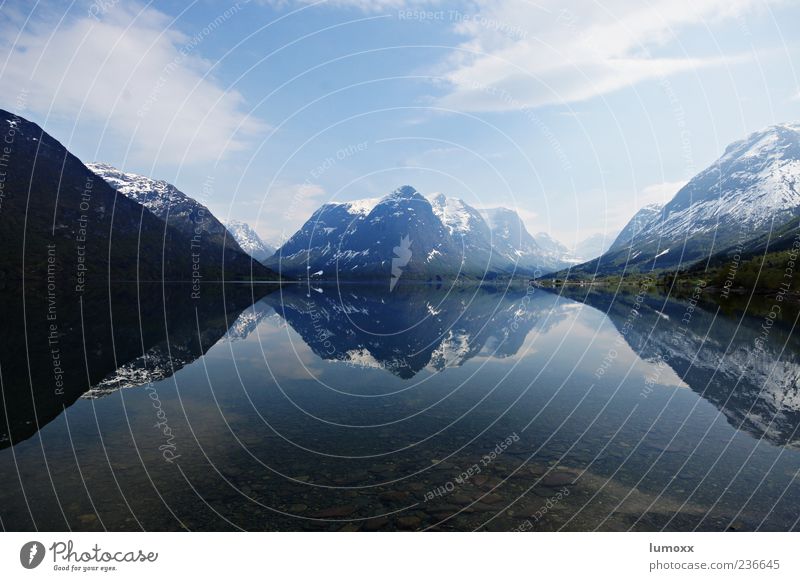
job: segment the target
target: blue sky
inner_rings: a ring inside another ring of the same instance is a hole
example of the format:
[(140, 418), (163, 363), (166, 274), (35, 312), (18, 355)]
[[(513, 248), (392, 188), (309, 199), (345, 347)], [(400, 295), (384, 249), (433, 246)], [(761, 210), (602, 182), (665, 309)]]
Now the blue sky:
[(716, 159), (728, 143), (771, 123), (800, 119), (800, 85), (794, 64), (800, 51), (796, 29), (800, 16), (798, 3), (760, 0), (539, 1), (509, 0), (450, 2), (407, 0), (172, 2), (139, 3), (99, 0), (70, 3), (3, 2), (0, 12), (0, 76), (3, 82), (2, 106), (38, 122), (85, 161), (106, 161), (126, 170), (166, 179), (210, 206), (218, 217), (247, 220), (268, 240), (291, 234), (320, 203), (381, 195), (407, 183), (426, 193), (440, 191), (481, 207), (501, 205), (517, 208), (531, 231), (547, 231), (569, 245), (590, 234), (617, 231), (641, 205), (668, 198), (693, 175)]

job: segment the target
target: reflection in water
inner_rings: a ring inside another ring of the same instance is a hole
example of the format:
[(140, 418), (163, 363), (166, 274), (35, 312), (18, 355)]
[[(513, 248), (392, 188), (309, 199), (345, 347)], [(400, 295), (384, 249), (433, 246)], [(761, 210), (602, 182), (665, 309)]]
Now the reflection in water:
[[(800, 339), (791, 333), (791, 319), (788, 328), (774, 323), (768, 311), (761, 316), (727, 317), (719, 314), (715, 305), (697, 309), (693, 300), (666, 300), (663, 296), (645, 295), (638, 305), (636, 323), (623, 336), (632, 349), (642, 358), (659, 366), (667, 365), (693, 390), (720, 410), (735, 429), (745, 430), (756, 438), (763, 438), (776, 445), (798, 448), (800, 416)], [(606, 313), (618, 329), (622, 330), (631, 310), (637, 303), (634, 296), (623, 294), (614, 299), (613, 295), (591, 292), (582, 297), (585, 303)]]
[(56, 330), (49, 327), (47, 293), (10, 293), (2, 303), (6, 322), (0, 368), (3, 389), (0, 516), (7, 529), (168, 530), (177, 529), (444, 530), (659, 530), (794, 529), (800, 505), (798, 429), (797, 342), (784, 319), (762, 333), (767, 304), (752, 316), (656, 295), (610, 295), (582, 292), (572, 299), (534, 288), (399, 286), (391, 293), (378, 286), (323, 286), (316, 292), (289, 284), (277, 290), (245, 286), (207, 287), (201, 301), (186, 300), (186, 289), (179, 286), (149, 289), (124, 288), (58, 305)]
[(458, 366), (479, 354), (502, 358), (516, 355), (529, 332), (538, 325), (542, 332), (562, 318), (549, 308), (553, 301), (533, 293), (534, 288), (508, 289), (501, 294), (497, 289), (472, 287), (447, 289), (407, 285), (388, 295), (382, 287), (334, 288), (322, 293), (305, 294), (290, 288), (265, 299), (292, 327), (309, 347), (322, 359), (346, 362), (354, 366), (382, 368), (404, 379), (409, 379), (426, 367), (436, 370)]
[[(0, 448), (29, 437), (81, 397), (100, 397), (122, 388), (140, 386), (167, 378), (202, 355), (226, 333), (229, 324), (246, 307), (252, 303), (253, 289), (246, 286), (230, 286), (226, 294), (217, 286), (210, 285), (201, 292), (199, 299), (191, 300), (191, 289), (184, 285), (121, 285), (112, 293), (97, 292), (84, 296), (73, 296), (65, 300), (36, 287), (4, 293), (0, 305), (0, 316), (3, 320), (0, 355), (3, 383), (3, 400), (0, 404), (1, 417), (7, 420), (0, 424)], [(255, 289), (263, 295), (271, 289), (264, 287)]]

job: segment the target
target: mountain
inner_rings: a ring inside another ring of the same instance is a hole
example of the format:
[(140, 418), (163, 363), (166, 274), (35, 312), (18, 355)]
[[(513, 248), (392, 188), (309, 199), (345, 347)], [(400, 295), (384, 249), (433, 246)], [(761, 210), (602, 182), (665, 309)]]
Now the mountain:
[[(27, 284), (23, 288), (0, 288), (0, 345), (0, 366), (3, 382), (0, 403), (0, 450), (28, 438), (63, 413), (80, 398), (96, 398), (120, 389), (144, 386), (171, 376), (184, 366), (200, 357), (235, 328), (232, 323), (254, 309), (252, 302), (275, 290), (276, 285), (208, 285), (196, 300), (187, 300), (186, 285), (119, 283), (111, 286), (100, 285), (83, 293), (80, 300), (57, 300), (55, 310), (46, 290)], [(57, 357), (58, 373), (54, 373), (54, 353)], [(57, 337), (53, 337), (53, 325), (57, 325)]]
[[(570, 264), (577, 264), (598, 257), (607, 251), (614, 237), (602, 234), (591, 235), (580, 242), (572, 249), (554, 238), (546, 232), (538, 232), (531, 236), (540, 249), (542, 253), (546, 258), (545, 262), (547, 270), (554, 270)], [(492, 218), (497, 219), (497, 212)]]
[(624, 270), (636, 272), (683, 267), (764, 234), (800, 215), (800, 124), (790, 123), (768, 127), (728, 146), (722, 156), (709, 167), (698, 174), (662, 208), (652, 207), (645, 208), (634, 216), (607, 253), (598, 259), (574, 268), (573, 273), (590, 274), (596, 271), (602, 274), (618, 273)]
[(561, 264), (575, 264), (581, 262), (568, 247), (545, 232), (540, 232), (533, 235), (534, 239), (539, 246), (547, 255), (556, 269)]
[[(565, 319), (567, 311), (556, 295), (544, 292), (526, 295), (522, 288), (466, 287), (462, 286), (435, 288), (410, 285), (398, 287), (394, 293), (387, 294), (374, 285), (349, 288), (347, 293), (327, 292), (306, 294), (305, 289), (295, 285), (265, 298), (262, 302), (271, 305), (276, 313), (288, 323), (320, 358), (357, 367), (381, 369), (403, 379), (410, 379), (424, 369), (436, 371), (459, 366), (478, 355), (500, 359), (516, 356), (533, 328), (542, 334)], [(524, 299), (525, 309), (519, 308)]]
[(265, 264), (291, 277), (310, 274), (319, 278), (387, 280), (392, 290), (400, 278), (428, 280), (444, 277), (489, 278), (517, 273), (532, 275), (537, 271), (546, 272), (565, 265), (539, 247), (515, 212), (502, 208), (478, 211), (462, 200), (437, 194), (428, 199), (410, 186), (403, 186), (383, 198), (324, 204)]
[(577, 243), (571, 252), (572, 257), (578, 263), (587, 261), (600, 256), (609, 250), (610, 246), (619, 235), (598, 233), (589, 236)]
[(563, 244), (557, 240), (553, 238), (546, 232), (540, 232), (533, 234), (533, 238), (537, 244), (541, 249), (549, 254), (557, 256), (569, 256), (571, 253), (569, 249)]
[(0, 110), (0, 130), (4, 135), (5, 147), (0, 158), (0, 167), (4, 178), (0, 192), (0, 280), (19, 280), (24, 276), (27, 280), (51, 283), (60, 296), (83, 289), (91, 281), (107, 284), (109, 280), (201, 280), (246, 279), (254, 275), (269, 277), (274, 275), (260, 265), (251, 268), (252, 260), (237, 248), (220, 245), (208, 237), (197, 239), (190, 236), (171, 219), (169, 225), (137, 201), (119, 193), (97, 176), (55, 139), (33, 123), (6, 111)]
[(129, 172), (124, 172), (106, 163), (88, 163), (87, 167), (117, 191), (144, 206), (175, 229), (190, 237), (201, 235), (205, 241), (238, 252), (245, 252), (228, 230), (212, 213), (207, 207), (179, 190), (173, 185), (163, 180), (159, 180)]
[(433, 195), (430, 200), (434, 213), (444, 225), (465, 261), (461, 268), (468, 273), (483, 273), (489, 268), (513, 273), (515, 263), (518, 258), (513, 249), (502, 241), (498, 241), (481, 213), (460, 199), (448, 197), (440, 193)]
[(242, 249), (246, 253), (259, 262), (263, 262), (274, 254), (276, 249), (263, 241), (252, 227), (247, 223), (235, 220), (228, 220), (225, 225), (230, 233)]
[(393, 260), (398, 264), (395, 248), (399, 249), (405, 240), (405, 251), (412, 254), (405, 265), (395, 267), (409, 278), (428, 278), (432, 269), (441, 272), (458, 272), (460, 261), (446, 227), (434, 213), (430, 202), (410, 186), (405, 186), (376, 202), (368, 200), (346, 203), (328, 203), (319, 208), (303, 226), (266, 262), (283, 273), (295, 276), (304, 275), (308, 270), (324, 278), (375, 279), (384, 277), (389, 282)]
[[(689, 387), (720, 410), (734, 429), (749, 433), (757, 439), (794, 449), (800, 448), (800, 386), (800, 336), (793, 332), (794, 314), (786, 320), (776, 322), (766, 337), (763, 332), (765, 312), (737, 312), (732, 316), (724, 316), (714, 304), (706, 305), (654, 295), (615, 294), (564, 286), (562, 294), (581, 301), (608, 316), (626, 342), (642, 359), (671, 368)], [(686, 312), (691, 312), (691, 322), (686, 322)]]
[(503, 207), (482, 210), (492, 234), (492, 244), (506, 254), (516, 257), (522, 270), (526, 272), (537, 271), (544, 273), (553, 271), (566, 266), (569, 262), (565, 261), (558, 250), (553, 250), (554, 246), (549, 238), (543, 242), (550, 245), (550, 249), (543, 248), (537, 241), (534, 236), (529, 233), (517, 212)]
[(608, 250), (618, 250), (626, 248), (635, 239), (643, 233), (646, 226), (659, 218), (663, 209), (663, 205), (658, 203), (652, 203), (641, 208), (630, 220), (613, 241)]
[(683, 270), (665, 273), (665, 279), (668, 285), (675, 284), (686, 287), (696, 286), (698, 280), (705, 280), (709, 289), (721, 292), (726, 298), (731, 290), (747, 293), (755, 292), (774, 293), (780, 289), (787, 292), (800, 292), (800, 277), (786, 275), (794, 272), (794, 266), (797, 256), (796, 248), (800, 245), (800, 223), (796, 217), (772, 231), (718, 253)]

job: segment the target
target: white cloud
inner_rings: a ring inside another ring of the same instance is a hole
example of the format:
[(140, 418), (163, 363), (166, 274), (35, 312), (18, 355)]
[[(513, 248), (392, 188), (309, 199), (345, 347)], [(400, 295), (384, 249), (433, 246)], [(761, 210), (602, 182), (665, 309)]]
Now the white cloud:
[(269, 129), (265, 124), (247, 116), (241, 93), (226, 88), (208, 73), (212, 65), (198, 54), (202, 43), (222, 26), (236, 26), (235, 19), (244, 17), (237, 8), (227, 8), (191, 37), (174, 29), (168, 17), (153, 9), (120, 2), (95, 18), (85, 13), (76, 18), (69, 17), (59, 25), (48, 19), (28, 23), (14, 44), (18, 30), (9, 24), (1, 31), (0, 59), (9, 61), (0, 75), (4, 87), (20, 87), (28, 90), (28, 108), (41, 115), (55, 115), (75, 122), (79, 128), (107, 127), (111, 137), (130, 144), (130, 156), (139, 161), (179, 162), (185, 156), (188, 162), (204, 162), (216, 159), (223, 152), (244, 149), (252, 137)]
[(265, 0), (266, 4), (271, 4), (277, 7), (281, 7), (295, 5), (313, 5), (326, 6), (338, 8), (350, 8), (360, 10), (364, 12), (377, 12), (389, 9), (400, 9), (421, 8), (427, 6), (435, 6), (442, 0)]
[(456, 29), (469, 38), (461, 47), (466, 51), (456, 55), (445, 64), (442, 73), (447, 82), (448, 92), (440, 101), (443, 106), (473, 111), (498, 111), (581, 101), (650, 79), (658, 79), (684, 71), (736, 61), (732, 57), (666, 57), (653, 54), (666, 44), (681, 49), (675, 41), (679, 29), (741, 15), (755, 6), (765, 4), (757, 0), (656, 0), (645, 3), (632, 3), (626, 0), (607, 0), (601, 3), (591, 3), (580, 0), (544, 0), (534, 3), (523, 0), (477, 0), (478, 13), (459, 21)]

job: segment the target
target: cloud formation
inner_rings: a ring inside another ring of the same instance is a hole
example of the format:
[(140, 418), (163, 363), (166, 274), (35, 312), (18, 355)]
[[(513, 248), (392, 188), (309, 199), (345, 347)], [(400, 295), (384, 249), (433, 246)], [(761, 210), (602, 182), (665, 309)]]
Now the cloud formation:
[(443, 106), (472, 111), (499, 111), (582, 101), (648, 80), (664, 78), (677, 73), (732, 62), (736, 58), (717, 56), (684, 56), (677, 34), (686, 27), (710, 24), (720, 20), (738, 17), (767, 3), (755, 0), (656, 0), (644, 3), (632, 3), (626, 0), (607, 0), (591, 3), (578, 0), (543, 0), (536, 3), (524, 0), (477, 0), (478, 13), (457, 21), (456, 29), (468, 38), (460, 47), (463, 51), (449, 59), (442, 69), (448, 90), (440, 101)]
[(268, 130), (267, 124), (248, 116), (242, 94), (223, 85), (211, 75), (213, 65), (198, 54), (202, 43), (220, 27), (235, 26), (234, 19), (242, 18), (243, 4), (230, 5), (191, 36), (178, 30), (169, 17), (156, 10), (129, 3), (107, 2), (98, 10), (68, 16), (60, 21), (51, 16), (25, 21), (26, 15), (14, 15), (4, 26), (0, 48), (0, 61), (8, 61), (0, 73), (4, 86), (24, 88), (28, 93), (27, 107), (42, 116), (54, 116), (74, 120), (81, 129), (106, 127), (110, 137), (130, 144), (130, 156), (139, 161), (179, 162), (183, 160), (200, 163), (214, 160), (223, 153), (245, 149), (252, 138)]

